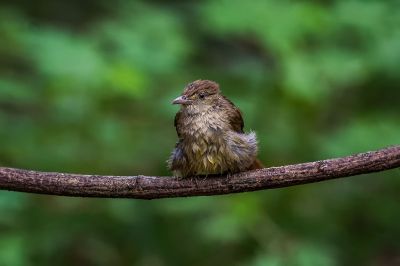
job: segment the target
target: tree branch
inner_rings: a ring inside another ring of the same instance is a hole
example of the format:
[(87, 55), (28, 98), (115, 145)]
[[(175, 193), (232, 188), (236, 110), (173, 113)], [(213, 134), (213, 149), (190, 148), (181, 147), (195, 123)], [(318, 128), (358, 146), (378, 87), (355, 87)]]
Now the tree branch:
[(227, 194), (291, 186), (301, 184), (317, 182), (336, 178), (345, 177), (381, 171), (400, 167), (400, 145), (371, 152), (363, 153), (341, 158), (269, 168), (235, 174), (229, 176), (207, 177), (200, 177), (184, 179), (178, 179), (170, 177), (130, 176), (108, 176), (42, 172), (0, 167), (0, 189), (24, 192), (55, 195), (88, 197), (119, 198), (154, 199), (163, 198)]

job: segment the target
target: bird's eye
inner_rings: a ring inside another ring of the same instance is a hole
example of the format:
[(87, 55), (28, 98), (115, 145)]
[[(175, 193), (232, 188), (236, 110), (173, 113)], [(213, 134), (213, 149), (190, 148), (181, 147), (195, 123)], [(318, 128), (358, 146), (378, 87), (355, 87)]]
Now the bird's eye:
[(204, 93), (200, 93), (199, 96), (200, 99), (204, 99), (206, 95)]

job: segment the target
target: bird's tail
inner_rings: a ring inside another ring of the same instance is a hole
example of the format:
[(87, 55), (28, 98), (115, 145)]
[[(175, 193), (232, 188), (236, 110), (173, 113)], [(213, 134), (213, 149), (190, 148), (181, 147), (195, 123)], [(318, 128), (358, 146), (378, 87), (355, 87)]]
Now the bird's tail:
[(256, 159), (250, 167), (249, 170), (261, 169), (265, 167), (264, 166), (260, 160), (258, 159)]

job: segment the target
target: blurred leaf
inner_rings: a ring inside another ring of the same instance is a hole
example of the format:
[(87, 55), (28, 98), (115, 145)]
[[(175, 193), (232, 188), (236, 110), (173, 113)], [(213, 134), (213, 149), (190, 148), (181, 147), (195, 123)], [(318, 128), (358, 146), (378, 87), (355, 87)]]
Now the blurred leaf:
[(24, 246), (24, 242), (22, 238), (17, 235), (6, 235), (8, 234), (0, 236), (0, 265), (19, 266), (27, 265), (27, 263)]
[(102, 82), (102, 77), (104, 65), (101, 55), (97, 52), (93, 42), (76, 35), (69, 34), (69, 33), (54, 29), (41, 28), (32, 31), (26, 37), (27, 46), (26, 49), (31, 49), (41, 52), (31, 54), (39, 70), (42, 74), (55, 79), (67, 79), (88, 86), (96, 85)]
[(147, 84), (146, 76), (135, 70), (131, 67), (127, 65), (121, 64), (120, 65), (110, 66), (109, 67), (108, 81), (111, 88), (113, 88), (117, 90), (136, 97), (141, 97), (147, 92), (145, 88)]
[(368, 117), (363, 119), (359, 119), (351, 121), (339, 128), (326, 138), (325, 137), (323, 145), (324, 149), (323, 152), (329, 156), (341, 156), (358, 152), (378, 149), (381, 147), (392, 145), (396, 145), (400, 143), (400, 125), (397, 118), (385, 117), (383, 115), (380, 117)]
[(115, 20), (106, 21), (99, 25), (99, 29), (96, 29), (96, 35), (100, 35), (100, 42), (106, 46), (111, 47), (110, 55), (134, 68), (142, 70), (160, 72), (170, 72), (180, 66), (188, 51), (188, 40), (183, 38), (181, 25), (172, 12), (160, 9), (155, 9), (147, 6), (126, 3), (126, 7), (120, 11), (121, 13), (119, 19)]

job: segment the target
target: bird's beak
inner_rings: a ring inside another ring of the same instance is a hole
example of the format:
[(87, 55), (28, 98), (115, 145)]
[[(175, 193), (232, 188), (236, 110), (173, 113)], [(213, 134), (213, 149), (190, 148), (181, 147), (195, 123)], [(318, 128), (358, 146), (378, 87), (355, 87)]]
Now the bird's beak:
[(173, 100), (172, 104), (175, 104), (188, 105), (192, 103), (192, 101), (187, 99), (185, 96), (181, 96), (177, 97), (177, 98)]

